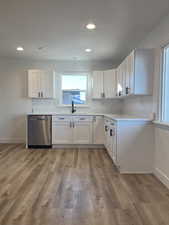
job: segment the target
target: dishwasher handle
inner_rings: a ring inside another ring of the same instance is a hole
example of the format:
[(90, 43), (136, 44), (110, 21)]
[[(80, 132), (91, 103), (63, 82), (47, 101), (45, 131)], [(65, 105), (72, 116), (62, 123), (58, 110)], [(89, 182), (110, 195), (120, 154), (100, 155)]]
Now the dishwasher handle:
[(44, 120), (48, 120), (48, 118), (37, 118), (37, 120), (42, 120), (40, 121)]
[(29, 120), (33, 121), (44, 120), (49, 120), (51, 119), (47, 116), (31, 116), (30, 115)]

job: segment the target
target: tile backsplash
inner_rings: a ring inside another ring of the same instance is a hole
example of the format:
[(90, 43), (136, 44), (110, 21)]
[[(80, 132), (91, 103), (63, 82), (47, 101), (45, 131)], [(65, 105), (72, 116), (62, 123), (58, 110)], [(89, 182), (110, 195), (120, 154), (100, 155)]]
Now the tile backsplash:
[[(91, 100), (88, 104), (87, 106), (82, 106), (78, 107), (76, 104), (77, 110), (77, 112), (82, 113), (88, 113), (92, 112), (101, 113), (121, 113), (122, 107), (122, 102), (118, 100)], [(71, 107), (67, 107), (59, 105), (56, 99), (32, 99), (32, 112), (35, 113), (43, 113), (41, 112), (47, 113), (51, 112), (62, 113), (67, 113), (71, 112)]]

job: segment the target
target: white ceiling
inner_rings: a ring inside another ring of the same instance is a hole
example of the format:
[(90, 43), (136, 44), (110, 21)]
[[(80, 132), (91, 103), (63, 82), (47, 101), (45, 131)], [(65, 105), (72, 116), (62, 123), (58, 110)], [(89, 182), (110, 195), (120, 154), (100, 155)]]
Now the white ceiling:
[[(169, 7), (169, 0), (13, 0), (1, 1), (0, 14), (0, 56), (11, 57), (17, 57), (37, 59), (71, 60), (76, 58), (80, 60), (111, 60), (116, 62), (121, 59), (142, 40), (149, 31), (168, 13)], [(85, 25), (89, 22), (94, 22), (98, 28), (93, 31), (89, 31), (85, 29)], [(21, 53), (16, 52), (16, 47), (22, 45), (26, 50)], [(84, 52), (84, 48), (92, 48), (94, 52), (90, 53)], [(42, 46), (46, 47), (40, 51), (37, 49)]]

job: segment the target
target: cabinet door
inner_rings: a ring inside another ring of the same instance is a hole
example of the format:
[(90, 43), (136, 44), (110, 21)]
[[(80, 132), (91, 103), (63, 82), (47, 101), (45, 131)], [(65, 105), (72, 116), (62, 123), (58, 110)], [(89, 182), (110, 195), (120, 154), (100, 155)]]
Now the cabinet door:
[(112, 146), (111, 143), (112, 145), (111, 140), (112, 142), (111, 138), (112, 139), (110, 135), (110, 127), (109, 127), (106, 138), (106, 143), (107, 141), (106, 145), (109, 156), (112, 158)]
[(41, 71), (41, 97), (44, 98), (53, 98), (54, 96), (54, 72), (52, 71)]
[(117, 72), (117, 95), (119, 96), (123, 96), (124, 89), (123, 78), (123, 65), (122, 64), (118, 67)]
[(104, 82), (103, 78), (104, 74), (103, 76), (103, 71), (95, 71), (93, 72), (92, 83), (92, 98), (95, 99), (100, 99), (104, 97), (103, 82)]
[(99, 116), (95, 116), (97, 117), (94, 117), (93, 124), (93, 144), (104, 144), (104, 121), (103, 117)]
[(39, 98), (40, 96), (40, 82), (41, 84), (40, 79), (41, 79), (40, 76), (40, 71), (38, 70), (29, 70), (28, 73), (28, 97), (33, 98)]
[(115, 165), (117, 165), (117, 156), (116, 141), (116, 127), (111, 127), (110, 130), (111, 146), (111, 157)]
[(108, 148), (108, 138), (109, 134), (108, 136), (109, 132), (109, 128), (108, 124), (104, 121), (104, 145), (107, 150)]
[(122, 96), (125, 96), (126, 94), (126, 61), (125, 59), (121, 65), (122, 79)]
[(71, 128), (70, 123), (71, 122), (63, 122), (56, 121), (52, 122), (52, 144), (72, 144), (73, 142), (73, 128)]
[(126, 94), (129, 95), (134, 94), (134, 50), (126, 59)]
[(104, 97), (107, 98), (112, 98), (116, 97), (116, 74), (115, 70), (107, 70), (109, 71), (104, 71)]
[(74, 122), (73, 135), (73, 143), (76, 144), (92, 144), (92, 122)]

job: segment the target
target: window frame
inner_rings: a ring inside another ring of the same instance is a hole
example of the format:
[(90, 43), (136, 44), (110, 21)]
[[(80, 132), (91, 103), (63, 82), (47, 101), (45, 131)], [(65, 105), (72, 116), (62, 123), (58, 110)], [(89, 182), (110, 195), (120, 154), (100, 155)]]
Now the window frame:
[(159, 118), (160, 122), (165, 123), (169, 123), (169, 121), (166, 121), (165, 118), (165, 106), (166, 108), (165, 100), (166, 84), (165, 86), (166, 76), (166, 72), (165, 68), (166, 70), (165, 64), (166, 66), (166, 49), (169, 49), (169, 43), (167, 44), (163, 46), (162, 45), (161, 51), (161, 55), (160, 72), (161, 76), (159, 77), (161, 77), (160, 82), (160, 88), (159, 105)]
[[(71, 107), (71, 104), (63, 104), (62, 99), (63, 101), (63, 97), (62, 82), (62, 76), (81, 76), (79, 75), (84, 76), (88, 77), (87, 78), (86, 85), (86, 100), (85, 104), (75, 104), (76, 107), (81, 107), (79, 108), (83, 107), (81, 108), (85, 107), (89, 107), (88, 104), (89, 96), (88, 92), (89, 94), (89, 73), (83, 72), (70, 72), (66, 73), (61, 73), (60, 76), (60, 84), (59, 105), (62, 107)], [(74, 89), (73, 89), (74, 91), (76, 90)], [(84, 91), (85, 91), (85, 90), (81, 90)], [(71, 89), (70, 90), (71, 92)]]

